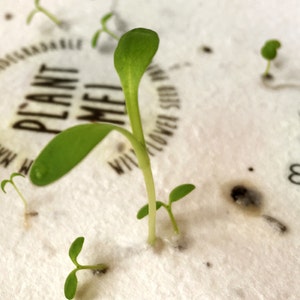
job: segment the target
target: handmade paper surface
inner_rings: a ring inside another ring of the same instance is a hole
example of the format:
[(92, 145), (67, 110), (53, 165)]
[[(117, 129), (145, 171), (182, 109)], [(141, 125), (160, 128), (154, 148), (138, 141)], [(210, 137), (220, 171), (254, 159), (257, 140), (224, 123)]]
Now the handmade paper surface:
[[(8, 178), (12, 172), (28, 173), (30, 164), (42, 148), (56, 133), (73, 125), (96, 121), (108, 121), (129, 128), (119, 80), (113, 66), (113, 53), (117, 42), (103, 33), (95, 50), (91, 48), (91, 38), (100, 25), (100, 18), (111, 10), (116, 13), (107, 25), (118, 35), (138, 26), (156, 30), (160, 37), (160, 47), (150, 68), (143, 78), (140, 91), (141, 110), (159, 201), (167, 201), (168, 194), (177, 184), (192, 183), (198, 188), (185, 199), (174, 204), (174, 212), (183, 235), (180, 249), (173, 248), (171, 223), (163, 210), (158, 211), (157, 232), (165, 245), (158, 253), (146, 247), (147, 219), (140, 221), (135, 218), (138, 209), (147, 202), (142, 175), (127, 141), (117, 134), (112, 134), (75, 169), (60, 181), (44, 188), (35, 187), (26, 179), (16, 177), (15, 182), (28, 200), (30, 210), (38, 212), (38, 216), (30, 218), (30, 228), (24, 229), (22, 203), (13, 189), (7, 185), (7, 194), (0, 194), (1, 299), (63, 299), (64, 280), (73, 267), (68, 255), (69, 246), (76, 237), (85, 236), (85, 244), (78, 259), (82, 264), (107, 263), (111, 269), (100, 278), (87, 271), (79, 272), (78, 299), (299, 299), (299, 279), (300, 148), (299, 105), (300, 77), (299, 60), (300, 9), (297, 1), (171, 1), (58, 1), (41, 1), (43, 5), (65, 23), (61, 29), (42, 14), (37, 14), (30, 25), (26, 26), (26, 18), (33, 6), (33, 2), (2, 0), (0, 4), (1, 39), (0, 56), (0, 180)], [(261, 205), (253, 214), (237, 206), (230, 194), (236, 185), (244, 186), (260, 195)], [(260, 79), (267, 63), (260, 55), (260, 49), (267, 39), (279, 39), (283, 45), (270, 69), (275, 78), (266, 84)], [(49, 78), (64, 78), (59, 87), (50, 87)], [(271, 222), (262, 215), (272, 216), (287, 228), (283, 233), (277, 223)]]

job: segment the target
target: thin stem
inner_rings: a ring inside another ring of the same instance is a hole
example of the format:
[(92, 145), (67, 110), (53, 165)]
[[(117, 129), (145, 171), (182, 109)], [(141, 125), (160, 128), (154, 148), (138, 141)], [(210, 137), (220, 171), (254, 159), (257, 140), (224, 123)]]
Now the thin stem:
[(103, 26), (103, 31), (105, 32), (113, 38), (118, 41), (119, 39), (119, 37), (111, 31), (105, 26)]
[(171, 205), (170, 207), (169, 205), (167, 210), (170, 217), (171, 221), (174, 231), (177, 235), (180, 233), (177, 223), (172, 212)]
[[(146, 147), (144, 135), (141, 120), (138, 102), (137, 99), (137, 94), (136, 99), (135, 105), (131, 105), (129, 114), (129, 107), (128, 110), (133, 134), (140, 143), (141, 143), (145, 150), (144, 156), (148, 162), (146, 166), (142, 169), (140, 162), (139, 165), (142, 170), (146, 187), (147, 192), (149, 209), (148, 226), (148, 243), (153, 246), (155, 244), (156, 236), (156, 198), (155, 187), (151, 165), (149, 156)], [(133, 101), (129, 103), (134, 103)]]
[(126, 106), (129, 117), (132, 130), (133, 134), (138, 141), (144, 146), (145, 146), (145, 140), (142, 125), (139, 107), (138, 100), (138, 91), (136, 90), (133, 94), (129, 92), (125, 94), (128, 94), (124, 97), (132, 100), (130, 101), (126, 101)]
[(265, 72), (264, 71), (264, 76), (267, 76), (269, 73), (271, 65), (271, 60), (268, 60)]
[(80, 270), (86, 269), (95, 270), (103, 271), (109, 268), (108, 267), (106, 264), (99, 264), (97, 265), (79, 265), (78, 264), (77, 269)]
[(52, 14), (44, 8), (42, 6), (38, 5), (37, 4), (37, 9), (41, 12), (43, 13), (51, 19), (55, 24), (59, 26), (61, 23), (61, 21), (60, 21)]
[(151, 166), (150, 159), (147, 151), (141, 119), (138, 101), (138, 92), (137, 90), (132, 93), (128, 92), (127, 94), (125, 91), (125, 99), (131, 99), (131, 101), (126, 101), (126, 106), (128, 113), (132, 130), (133, 135), (141, 145), (144, 150), (141, 154), (137, 153), (137, 157), (139, 162), (139, 165), (143, 173), (145, 183), (147, 192), (149, 209), (148, 226), (148, 243), (153, 246), (155, 244), (156, 236), (156, 199), (155, 188)]
[(143, 174), (147, 192), (148, 198), (148, 210), (149, 208), (148, 216), (149, 214), (148, 221), (148, 243), (153, 246), (155, 244), (156, 236), (156, 199), (155, 188), (152, 171), (150, 161), (148, 167), (142, 169)]
[(12, 180), (11, 183), (21, 199), (23, 201), (25, 213), (23, 214), (26, 214), (28, 205), (27, 206), (27, 201), (25, 199), (22, 194)]
[(165, 205), (167, 204), (162, 203), (162, 205), (167, 211), (169, 215), (174, 231), (177, 235), (180, 233), (179, 228), (176, 221), (174, 216), (172, 212), (172, 208), (170, 203), (170, 205)]
[[(107, 124), (104, 126), (111, 127), (124, 135), (130, 141), (133, 148), (137, 157), (139, 167), (143, 174), (146, 187), (149, 208), (148, 231), (148, 242), (150, 245), (154, 245), (156, 238), (156, 197), (154, 181), (152, 172), (150, 159), (145, 144), (140, 143), (134, 135), (125, 129), (109, 124)], [(143, 139), (145, 137), (142, 135)]]

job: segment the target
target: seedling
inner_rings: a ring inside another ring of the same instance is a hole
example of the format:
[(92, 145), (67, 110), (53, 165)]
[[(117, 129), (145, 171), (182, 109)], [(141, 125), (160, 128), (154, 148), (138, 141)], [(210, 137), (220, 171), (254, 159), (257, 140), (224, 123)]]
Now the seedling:
[[(195, 189), (195, 186), (191, 184), (183, 184), (173, 189), (169, 195), (169, 200), (168, 204), (166, 204), (160, 201), (156, 201), (156, 209), (157, 211), (160, 207), (164, 207), (168, 213), (174, 230), (175, 234), (180, 234), (180, 232), (172, 211), (172, 203), (173, 203), (181, 199)], [(147, 204), (140, 209), (137, 214), (137, 219), (141, 219), (148, 215), (149, 209), (148, 204)]]
[(112, 31), (108, 29), (106, 24), (109, 19), (113, 16), (113, 13), (108, 13), (101, 18), (100, 23), (102, 27), (101, 29), (97, 30), (93, 36), (92, 41), (92, 46), (94, 49), (97, 45), (97, 43), (101, 33), (104, 32), (111, 36), (113, 38), (117, 40), (119, 40), (119, 37), (112, 32)]
[(26, 223), (26, 217), (28, 214), (27, 210), (28, 206), (27, 202), (22, 194), (14, 182), (14, 177), (18, 176), (25, 177), (25, 176), (19, 173), (12, 173), (10, 177), (10, 179), (3, 180), (1, 183), (1, 188), (4, 193), (6, 193), (5, 188), (8, 182), (9, 183), (10, 183), (18, 194), (22, 201), (24, 205), (24, 209), (25, 225)]
[(277, 40), (268, 40), (261, 49), (261, 54), (267, 61), (267, 65), (264, 73), (263, 74), (264, 77), (271, 77), (271, 75), (269, 74), (271, 63), (271, 61), (275, 59), (277, 55), (277, 50), (281, 47), (281, 43)]
[(52, 14), (46, 9), (40, 5), (40, 0), (34, 0), (35, 9), (32, 10), (29, 14), (27, 18), (26, 23), (29, 25), (31, 22), (33, 18), (36, 13), (40, 12), (44, 14), (52, 21), (57, 25), (61, 25), (61, 21), (60, 21)]
[(30, 178), (33, 184), (43, 186), (51, 183), (57, 180), (67, 173), (74, 167), (98, 144), (113, 130), (115, 130), (124, 135), (130, 142), (136, 154), (139, 166), (143, 174), (148, 198), (148, 244), (154, 245), (156, 237), (156, 196), (154, 183), (150, 160), (147, 150), (142, 126), (138, 102), (138, 90), (140, 81), (143, 75), (150, 63), (158, 48), (159, 42), (159, 37), (154, 31), (142, 28), (138, 28), (125, 33), (120, 39), (114, 54), (114, 64), (121, 81), (122, 86), (125, 97), (126, 107), (132, 129), (132, 133), (124, 128), (111, 124), (97, 123), (78, 125), (70, 128), (57, 135), (41, 152), (33, 164), (30, 171)]
[(64, 286), (64, 293), (66, 298), (69, 299), (73, 299), (75, 296), (77, 288), (78, 282), (77, 276), (76, 275), (77, 271), (82, 270), (87, 270), (85, 269), (93, 270), (104, 273), (107, 271), (108, 267), (106, 264), (88, 265), (80, 265), (77, 260), (77, 258), (81, 251), (83, 246), (84, 241), (84, 237), (77, 237), (73, 242), (70, 247), (69, 252), (69, 256), (72, 261), (76, 267), (67, 277)]

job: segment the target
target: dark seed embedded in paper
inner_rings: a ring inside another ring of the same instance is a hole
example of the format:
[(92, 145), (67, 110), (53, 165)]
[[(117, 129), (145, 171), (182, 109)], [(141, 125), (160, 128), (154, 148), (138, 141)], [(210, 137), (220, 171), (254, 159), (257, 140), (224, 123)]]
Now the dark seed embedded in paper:
[(262, 194), (250, 181), (246, 180), (238, 180), (226, 183), (222, 188), (222, 193), (226, 200), (242, 211), (248, 213), (258, 215), (260, 214), (263, 206), (263, 198)]
[(256, 207), (260, 206), (261, 203), (259, 194), (253, 190), (245, 186), (241, 185), (237, 185), (232, 188), (230, 196), (236, 204), (246, 207), (247, 207), (251, 206)]
[(27, 213), (26, 212), (26, 216), (33, 217), (38, 216), (38, 212), (34, 211), (32, 211)]
[(203, 46), (202, 46), (201, 50), (206, 53), (213, 53), (213, 51), (211, 47), (205, 45)]
[(267, 224), (270, 224), (273, 228), (281, 233), (283, 233), (287, 232), (287, 228), (286, 225), (285, 225), (277, 219), (271, 216), (267, 215), (263, 215), (262, 217), (269, 223)]
[(268, 73), (267, 75), (263, 74), (262, 77), (263, 80), (269, 80), (267, 81), (272, 80), (274, 79), (274, 76), (272, 74)]
[(11, 20), (13, 17), (14, 16), (10, 13), (6, 13), (5, 16), (6, 21), (7, 20)]
[(93, 275), (98, 275), (96, 276), (102, 275), (107, 273), (108, 269), (98, 270), (100, 269), (96, 270), (92, 270)]

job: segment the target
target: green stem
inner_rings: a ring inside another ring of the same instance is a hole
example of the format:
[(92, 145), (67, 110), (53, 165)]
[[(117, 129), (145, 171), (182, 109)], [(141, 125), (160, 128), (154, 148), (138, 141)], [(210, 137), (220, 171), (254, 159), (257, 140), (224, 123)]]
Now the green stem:
[(101, 124), (102, 127), (105, 126), (112, 129), (117, 131), (124, 135), (130, 142), (132, 146), (137, 157), (139, 167), (143, 174), (146, 187), (149, 208), (148, 231), (148, 242), (150, 245), (154, 245), (156, 238), (156, 197), (155, 188), (151, 166), (150, 159), (145, 144), (140, 143), (134, 135), (127, 130), (123, 128), (109, 124)]
[(51, 19), (55, 24), (59, 26), (61, 23), (61, 21), (60, 21), (52, 14), (44, 8), (38, 5), (37, 4), (37, 9), (41, 12), (43, 13)]
[(269, 73), (271, 65), (271, 60), (268, 60), (265, 72), (264, 71), (264, 76), (267, 76)]
[(21, 199), (23, 201), (25, 213), (23, 214), (26, 214), (28, 205), (27, 206), (27, 201), (25, 199), (22, 194), (12, 180), (11, 183)]
[(148, 210), (149, 208), (148, 215), (148, 243), (153, 246), (155, 244), (156, 236), (156, 199), (155, 188), (152, 171), (150, 163), (149, 163), (148, 167), (142, 169), (143, 174), (147, 192), (148, 198)]
[(171, 205), (169, 205), (163, 204), (162, 206), (166, 209), (168, 213), (173, 227), (175, 234), (179, 235), (178, 234), (180, 233), (179, 228), (176, 221), (174, 216), (172, 212), (172, 208)]
[(118, 41), (119, 39), (119, 37), (111, 31), (108, 29), (107, 28), (105, 25), (103, 28), (103, 32), (104, 31), (113, 38)]
[(138, 92), (137, 90), (133, 92), (125, 92), (125, 99), (131, 99), (130, 101), (126, 101), (126, 106), (127, 112), (129, 117), (133, 135), (134, 135), (137, 140), (144, 146), (145, 146), (145, 141), (144, 136), (141, 119), (138, 100)]
[(143, 173), (145, 183), (148, 197), (149, 212), (148, 225), (148, 242), (151, 246), (155, 244), (156, 236), (156, 201), (155, 188), (151, 166), (150, 159), (147, 150), (143, 131), (140, 113), (138, 101), (138, 92), (137, 90), (132, 93), (125, 93), (125, 99), (131, 99), (131, 101), (126, 101), (126, 106), (129, 117), (133, 135), (142, 146), (144, 149), (143, 157), (139, 157), (138, 152), (137, 155), (139, 161), (139, 165)]
[(99, 264), (97, 265), (78, 265), (77, 268), (79, 270), (88, 269), (92, 270), (96, 270), (103, 271), (108, 269), (108, 266), (105, 264)]

